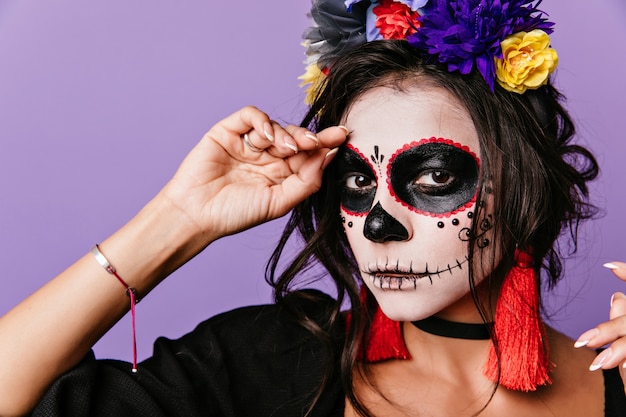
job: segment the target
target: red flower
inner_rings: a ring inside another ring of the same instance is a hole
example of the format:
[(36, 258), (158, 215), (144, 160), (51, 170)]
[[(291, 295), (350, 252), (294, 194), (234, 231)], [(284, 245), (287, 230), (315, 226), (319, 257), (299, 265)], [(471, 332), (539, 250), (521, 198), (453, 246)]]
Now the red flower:
[(376, 26), (379, 30), (381, 35), (384, 39), (405, 39), (411, 34), (415, 33), (420, 24), (418, 20), (419, 14), (413, 11), (406, 5), (393, 0), (381, 0), (379, 5), (373, 8), (373, 12), (377, 17), (376, 22)]

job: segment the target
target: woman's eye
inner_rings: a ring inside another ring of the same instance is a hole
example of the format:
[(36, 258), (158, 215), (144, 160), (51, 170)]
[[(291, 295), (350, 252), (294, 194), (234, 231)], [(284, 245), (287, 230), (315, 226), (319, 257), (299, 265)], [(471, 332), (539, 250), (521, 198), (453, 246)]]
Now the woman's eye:
[(423, 172), (415, 181), (415, 184), (419, 186), (428, 187), (439, 187), (446, 186), (452, 183), (454, 179), (453, 175), (447, 171), (439, 170), (431, 170)]
[(367, 176), (359, 174), (355, 174), (347, 177), (346, 176), (345, 185), (347, 189), (356, 190), (363, 190), (361, 191), (369, 190), (375, 188), (377, 184), (374, 180)]

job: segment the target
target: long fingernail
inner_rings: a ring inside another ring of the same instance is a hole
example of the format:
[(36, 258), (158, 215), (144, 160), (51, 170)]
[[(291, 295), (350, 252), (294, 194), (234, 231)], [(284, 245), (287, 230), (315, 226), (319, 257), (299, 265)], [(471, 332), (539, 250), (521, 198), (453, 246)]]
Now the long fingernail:
[(582, 340), (577, 340), (574, 345), (575, 348), (580, 348), (585, 346), (591, 341), (589, 340), (586, 339)]
[(613, 305), (613, 303), (615, 295), (614, 293), (611, 297), (610, 302), (610, 307), (614, 306)]
[(310, 132), (306, 132), (308, 133), (305, 133), (305, 138), (306, 136), (309, 140), (310, 139), (315, 142), (317, 148), (319, 145), (319, 140), (316, 135)]
[(336, 126), (344, 130), (346, 135), (350, 134), (349, 133), (349, 131), (345, 126), (341, 125)]
[(612, 263), (605, 263), (604, 265), (603, 263), (603, 267), (613, 270), (621, 268), (619, 266)]
[(612, 294), (610, 302), (610, 306), (613, 307), (613, 304), (617, 298), (625, 299), (625, 295), (621, 292), (616, 292)]
[(589, 344), (593, 338), (597, 337), (599, 333), (598, 329), (594, 328), (594, 329), (589, 330), (582, 334), (577, 340), (574, 345), (575, 348), (580, 348), (585, 346)]
[(274, 142), (274, 137), (272, 133), (272, 129), (273, 131), (271, 124), (266, 122), (264, 125), (264, 134), (268, 141), (273, 142)]
[(285, 138), (284, 141), (284, 145), (291, 150), (296, 154), (298, 153), (298, 148), (296, 144), (289, 138)]
[(595, 359), (592, 363), (589, 368), (590, 371), (595, 371), (601, 368), (612, 355), (612, 350), (611, 348), (607, 348), (607, 349), (601, 352)]
[(339, 148), (338, 147), (331, 149), (325, 156), (325, 158), (322, 166), (322, 170), (324, 170), (332, 160), (335, 154), (337, 154)]

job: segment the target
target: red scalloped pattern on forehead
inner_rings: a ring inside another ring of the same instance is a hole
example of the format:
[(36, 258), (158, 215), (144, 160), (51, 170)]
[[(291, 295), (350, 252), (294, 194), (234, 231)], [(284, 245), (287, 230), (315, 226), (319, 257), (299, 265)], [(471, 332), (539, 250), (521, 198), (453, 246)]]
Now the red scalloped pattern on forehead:
[(388, 161), (386, 173), (386, 181), (389, 192), (394, 198), (398, 202), (410, 210), (416, 213), (436, 218), (448, 218), (472, 207), (476, 202), (478, 190), (476, 192), (473, 198), (462, 206), (450, 212), (444, 213), (433, 213), (419, 210), (401, 200), (395, 193), (391, 184), (390, 175), (391, 168), (397, 156), (412, 148), (431, 143), (440, 143), (452, 146), (467, 153), (473, 157), (479, 170), (481, 166), (479, 157), (467, 146), (446, 138), (434, 137), (424, 138), (420, 140), (411, 142), (406, 144), (394, 152)]
[[(360, 150), (353, 145), (348, 142), (345, 146), (351, 150), (361, 158), (369, 167), (374, 174), (377, 185), (380, 179), (379, 179), (375, 168), (370, 161)], [(370, 212), (354, 212), (346, 208), (341, 203), (340, 208), (347, 214), (353, 216), (359, 217), (363, 217), (367, 216)]]

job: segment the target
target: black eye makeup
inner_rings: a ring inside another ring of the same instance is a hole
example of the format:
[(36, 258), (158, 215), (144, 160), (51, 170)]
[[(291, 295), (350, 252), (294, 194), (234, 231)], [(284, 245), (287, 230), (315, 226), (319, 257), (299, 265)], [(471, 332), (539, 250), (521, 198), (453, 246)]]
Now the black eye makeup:
[(442, 217), (458, 212), (468, 207), (474, 202), (477, 191), (480, 164), (476, 155), (470, 151), (467, 147), (447, 139), (433, 137), (408, 144), (393, 155), (389, 161), (388, 174), (389, 190), (398, 200), (417, 212)]
[(336, 158), (338, 159), (338, 172), (341, 183), (340, 187), (341, 193), (341, 204), (344, 209), (351, 214), (362, 215), (366, 214), (371, 209), (375, 196), (377, 188), (377, 177), (373, 168), (365, 157), (355, 148), (349, 144), (344, 147)]

